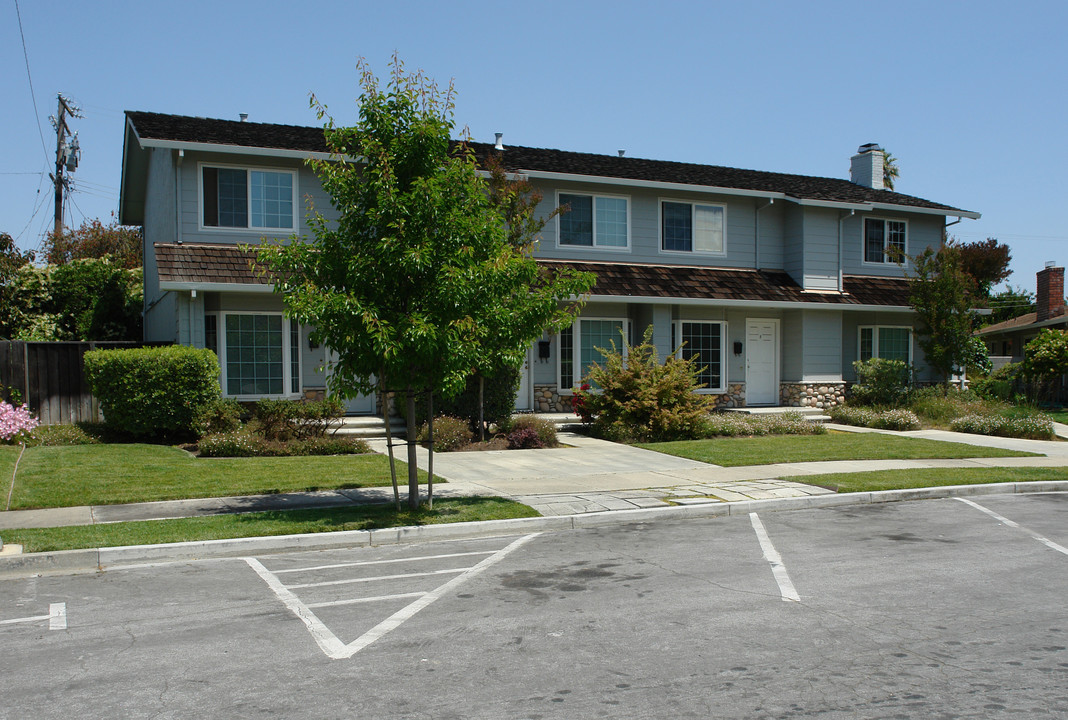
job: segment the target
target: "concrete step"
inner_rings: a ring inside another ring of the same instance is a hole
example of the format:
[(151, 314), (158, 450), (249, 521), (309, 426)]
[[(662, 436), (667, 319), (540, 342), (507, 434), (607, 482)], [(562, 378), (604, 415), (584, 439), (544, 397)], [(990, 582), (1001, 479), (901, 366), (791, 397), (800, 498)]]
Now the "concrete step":
[[(347, 416), (340, 419), (332, 431), (335, 435), (368, 439), (386, 438), (386, 424), (381, 416)], [(393, 417), (390, 421), (390, 430), (394, 436), (403, 436), (407, 433), (404, 419)]]
[(512, 416), (517, 417), (521, 415), (532, 415), (537, 418), (550, 421), (556, 426), (558, 430), (573, 425), (580, 425), (582, 422), (580, 417), (573, 413), (518, 413)]
[(811, 407), (787, 407), (775, 406), (773, 407), (752, 407), (728, 408), (723, 411), (728, 412), (732, 412), (756, 416), (767, 416), (782, 415), (788, 413), (794, 413), (803, 416), (806, 421), (819, 422), (825, 422), (832, 419), (824, 413), (824, 409)]

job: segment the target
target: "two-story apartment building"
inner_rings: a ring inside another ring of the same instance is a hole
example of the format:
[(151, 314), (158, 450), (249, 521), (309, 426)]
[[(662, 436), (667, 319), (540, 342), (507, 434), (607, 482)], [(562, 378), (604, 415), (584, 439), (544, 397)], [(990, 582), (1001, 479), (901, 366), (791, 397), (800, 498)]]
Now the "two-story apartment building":
[[(913, 320), (900, 258), (941, 244), (948, 218), (978, 218), (980, 214), (883, 189), (883, 151), (874, 145), (863, 145), (852, 159), (850, 180), (512, 146), (475, 144), (476, 154), (499, 153), (507, 170), (528, 178), (543, 194), (542, 213), (564, 204), (571, 208), (546, 226), (536, 255), (541, 263), (573, 265), (597, 274), (597, 286), (571, 329), (533, 344), (524, 370), (516, 408), (549, 411), (570, 409), (570, 394), (599, 352), (623, 333), (633, 342), (649, 327), (663, 357), (682, 344), (705, 368), (702, 379), (720, 406), (767, 405), (830, 406), (841, 400), (855, 360), (876, 356), (903, 359), (917, 366), (922, 380), (927, 369), (913, 338)], [(308, 234), (303, 217), (306, 198), (329, 217), (330, 202), (303, 159), (328, 157), (321, 129), (137, 112), (127, 112), (119, 221), (145, 227), (145, 339), (213, 348), (221, 358), (223, 394), (241, 399), (314, 396), (324, 390), (330, 349), (310, 345), (307, 329), (288, 319), (267, 280), (252, 273), (239, 244)], [(350, 412), (374, 412), (374, 398), (357, 398), (349, 403)]]

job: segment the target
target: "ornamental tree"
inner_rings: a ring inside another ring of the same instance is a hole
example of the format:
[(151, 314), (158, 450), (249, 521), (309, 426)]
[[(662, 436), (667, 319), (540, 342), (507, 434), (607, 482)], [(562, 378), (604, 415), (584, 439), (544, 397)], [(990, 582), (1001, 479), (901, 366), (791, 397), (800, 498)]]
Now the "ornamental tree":
[(975, 357), (972, 343), (974, 298), (976, 289), (975, 280), (964, 270), (958, 248), (953, 245), (946, 245), (936, 251), (928, 247), (922, 254), (910, 257), (912, 270), (908, 274), (911, 305), (917, 316), (917, 343), (924, 353), (927, 363), (946, 384), (956, 368), (964, 367)]
[[(359, 122), (353, 127), (338, 126), (313, 94), (310, 104), (325, 123), (324, 136), (332, 158), (309, 161), (337, 213), (333, 220), (311, 207), (308, 218), (314, 237), (307, 242), (266, 243), (257, 249), (257, 264), (271, 275), (291, 317), (313, 326), (312, 337), (336, 352), (330, 380), (332, 393), (344, 397), (373, 392), (399, 392), (405, 397), (408, 445), (408, 504), (414, 510), (419, 506), (416, 454), (416, 396), (432, 398), (434, 389), (449, 397), (462, 389), (473, 368), (482, 366), (491, 347), (497, 359), (513, 358), (558, 318), (560, 304), (589, 290), (590, 278), (564, 273), (552, 275), (541, 272), (529, 253), (510, 244), (500, 211), (490, 198), (471, 148), (465, 142), (453, 143), (453, 88), (442, 91), (420, 72), (409, 74), (395, 57), (384, 89), (366, 64), (360, 61)], [(489, 335), (504, 326), (512, 345), (500, 347)], [(391, 469), (395, 467), (390, 441)]]

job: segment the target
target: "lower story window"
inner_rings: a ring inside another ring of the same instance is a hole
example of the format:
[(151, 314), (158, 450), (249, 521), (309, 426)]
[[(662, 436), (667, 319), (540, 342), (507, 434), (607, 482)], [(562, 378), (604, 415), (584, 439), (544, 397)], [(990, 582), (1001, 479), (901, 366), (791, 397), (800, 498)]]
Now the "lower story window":
[(596, 348), (610, 349), (614, 347), (621, 351), (625, 333), (629, 328), (629, 321), (621, 319), (579, 319), (575, 324), (560, 332), (560, 358), (559, 391), (566, 394), (585, 377), (593, 364), (602, 360), (602, 355)]
[(278, 314), (242, 313), (221, 313), (219, 321), (212, 320), (211, 325), (220, 326), (213, 340), (210, 326), (206, 323), (206, 346), (216, 349), (220, 356), (224, 394), (228, 396), (280, 396), (299, 393), (300, 384), (299, 324)]
[(907, 363), (911, 363), (911, 327), (870, 326), (860, 328), (860, 360), (868, 360), (874, 357), (893, 360), (899, 360)]
[(725, 323), (704, 321), (678, 321), (673, 324), (673, 346), (681, 346), (679, 353), (682, 358), (693, 358), (699, 372), (698, 379), (705, 387), (704, 392), (725, 390), (723, 371), (725, 364)]

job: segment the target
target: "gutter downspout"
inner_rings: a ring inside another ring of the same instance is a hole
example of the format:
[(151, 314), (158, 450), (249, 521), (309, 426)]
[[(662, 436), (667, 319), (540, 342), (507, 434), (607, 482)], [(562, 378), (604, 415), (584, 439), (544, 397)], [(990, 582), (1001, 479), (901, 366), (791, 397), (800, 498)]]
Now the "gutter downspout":
[(848, 219), (855, 215), (855, 210), (850, 210), (848, 214), (840, 217), (838, 224), (838, 292), (844, 292), (843, 267), (844, 259), (843, 228), (843, 223)]
[(754, 269), (758, 270), (761, 268), (760, 257), (760, 225), (759, 221), (760, 211), (774, 204), (775, 198), (770, 198), (767, 203), (756, 208), (754, 214), (755, 231), (754, 242), (754, 251), (755, 255), (754, 264)]

